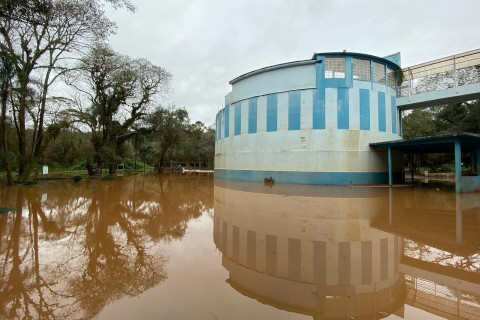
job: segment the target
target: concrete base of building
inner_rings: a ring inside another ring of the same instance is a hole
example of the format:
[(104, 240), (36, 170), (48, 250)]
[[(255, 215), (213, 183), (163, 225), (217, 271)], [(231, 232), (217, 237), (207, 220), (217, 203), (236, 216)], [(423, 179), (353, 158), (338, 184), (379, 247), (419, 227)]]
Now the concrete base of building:
[[(301, 184), (320, 185), (363, 185), (388, 184), (389, 180), (388, 176), (388, 172), (314, 172), (292, 171), (273, 171), (251, 170), (214, 169), (214, 174), (215, 178), (220, 179), (259, 182), (264, 182), (268, 180), (269, 183)], [(394, 183), (402, 183), (402, 172), (393, 172), (393, 179)]]

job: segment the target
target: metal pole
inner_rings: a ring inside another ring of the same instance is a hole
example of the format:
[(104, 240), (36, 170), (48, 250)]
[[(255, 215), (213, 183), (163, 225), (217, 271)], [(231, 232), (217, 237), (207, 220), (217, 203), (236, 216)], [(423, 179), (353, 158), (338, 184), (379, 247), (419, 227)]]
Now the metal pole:
[(460, 193), (461, 189), (461, 184), (460, 186), (461, 178), (461, 145), (459, 140), (455, 140), (454, 148), (455, 150), (455, 175), (456, 173), (455, 182), (455, 187), (456, 193)]

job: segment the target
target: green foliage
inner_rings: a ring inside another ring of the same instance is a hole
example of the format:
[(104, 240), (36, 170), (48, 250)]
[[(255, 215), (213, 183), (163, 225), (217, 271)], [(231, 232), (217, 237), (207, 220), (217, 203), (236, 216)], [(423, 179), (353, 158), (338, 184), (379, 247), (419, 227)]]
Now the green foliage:
[(110, 174), (103, 176), (101, 179), (101, 180), (106, 181), (111, 181), (116, 179), (115, 175), (111, 174)]
[(181, 142), (184, 138), (186, 134), (186, 131), (189, 125), (189, 119), (188, 112), (184, 109), (176, 109), (174, 105), (167, 108), (160, 106), (155, 109), (155, 110), (147, 119), (147, 123), (150, 127), (151, 135), (159, 161), (158, 168), (159, 173), (163, 171), (163, 165), (167, 155), (167, 152), (172, 151), (173, 147)]
[(403, 119), (403, 135), (404, 139), (410, 139), (422, 136), (431, 136), (449, 133), (460, 133), (465, 132), (476, 133), (480, 133), (480, 100), (451, 104), (425, 109), (416, 109), (406, 114)]
[[(127, 158), (123, 160), (124, 165), (124, 169), (130, 170), (134, 170), (135, 168), (135, 160), (130, 158)], [(141, 168), (145, 165), (144, 162), (137, 160), (136, 164), (137, 168), (137, 170)]]
[(417, 137), (426, 136), (431, 136), (436, 133), (435, 114), (428, 109), (420, 110), (422, 109), (415, 109), (404, 117), (402, 122), (403, 134), (404, 139), (412, 139)]
[(455, 172), (455, 165), (453, 164), (443, 164), (433, 169), (435, 170), (434, 172), (432, 167), (432, 172), (444, 173)]
[(475, 101), (445, 105), (439, 111), (436, 118), (444, 132), (453, 132), (458, 133), (463, 132), (480, 133), (480, 100)]

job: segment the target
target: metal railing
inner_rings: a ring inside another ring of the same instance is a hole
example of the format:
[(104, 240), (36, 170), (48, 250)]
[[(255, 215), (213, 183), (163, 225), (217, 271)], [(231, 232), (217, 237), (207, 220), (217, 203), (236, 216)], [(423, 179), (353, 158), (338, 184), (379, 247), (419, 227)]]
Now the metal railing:
[(442, 58), (402, 69), (403, 77), (403, 82), (398, 88), (397, 97), (404, 97), (416, 94), (451, 88), (455, 88), (457, 94), (457, 87), (475, 83), (480, 83), (480, 49), (474, 50)]
[[(433, 281), (409, 275), (404, 275), (406, 287), (410, 290), (407, 296), (407, 304), (413, 305), (429, 311), (435, 314), (441, 315), (447, 318), (466, 319), (480, 319), (480, 294), (476, 293), (468, 292), (459, 288), (440, 284)], [(425, 293), (422, 295), (417, 293)]]

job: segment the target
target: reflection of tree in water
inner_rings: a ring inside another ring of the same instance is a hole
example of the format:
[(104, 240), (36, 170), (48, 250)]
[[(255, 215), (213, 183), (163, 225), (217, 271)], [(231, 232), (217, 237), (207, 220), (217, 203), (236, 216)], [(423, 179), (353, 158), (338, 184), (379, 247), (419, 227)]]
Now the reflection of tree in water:
[[(184, 178), (174, 179), (154, 176), (132, 178), (100, 184), (97, 189), (91, 184), (99, 182), (85, 181), (82, 187), (69, 185), (67, 181), (61, 188), (48, 189), (48, 200), (42, 204), (42, 189), (10, 188), (2, 190), (2, 203), (18, 208), (16, 212), (0, 216), (0, 278), (0, 317), (13, 318), (22, 317), (44, 319), (74, 317), (88, 318), (94, 316), (108, 303), (124, 296), (135, 296), (158, 284), (166, 278), (164, 266), (166, 260), (159, 248), (160, 240), (171, 240), (183, 237), (188, 221), (213, 207), (213, 187), (210, 179)], [(11, 199), (16, 199), (16, 203), (10, 203)]]
[(469, 256), (459, 255), (439, 249), (433, 247), (425, 244), (410, 240), (404, 240), (404, 255), (418, 260), (433, 263), (436, 265), (447, 266), (455, 269), (477, 273), (480, 271), (480, 254), (474, 254)]

